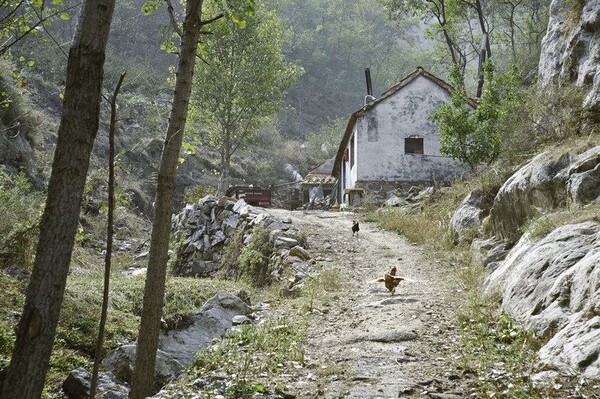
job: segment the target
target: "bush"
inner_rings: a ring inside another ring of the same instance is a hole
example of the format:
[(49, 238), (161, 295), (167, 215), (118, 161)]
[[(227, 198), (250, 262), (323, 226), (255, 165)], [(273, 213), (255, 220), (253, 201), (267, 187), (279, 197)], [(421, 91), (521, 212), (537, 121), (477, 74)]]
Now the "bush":
[(0, 268), (15, 266), (26, 269), (31, 269), (35, 245), (37, 241), (38, 224), (40, 215), (42, 199), (41, 195), (32, 191), (31, 186), (27, 179), (22, 175), (7, 176), (0, 172), (0, 212), (3, 216), (0, 220)]
[(252, 230), (251, 241), (241, 249), (238, 264), (238, 271), (237, 276), (247, 280), (252, 286), (261, 287), (268, 285), (271, 281), (271, 265), (270, 258), (272, 251), (272, 246), (269, 240), (269, 233), (263, 226), (259, 225)]

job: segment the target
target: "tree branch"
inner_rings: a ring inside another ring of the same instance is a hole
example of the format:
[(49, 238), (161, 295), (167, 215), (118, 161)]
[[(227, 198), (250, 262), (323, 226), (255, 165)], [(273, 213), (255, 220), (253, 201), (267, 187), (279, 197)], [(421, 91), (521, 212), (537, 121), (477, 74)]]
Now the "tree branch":
[(183, 33), (179, 27), (175, 18), (174, 13), (174, 8), (172, 4), (171, 0), (166, 0), (167, 5), (167, 9), (169, 16), (171, 25), (173, 29), (181, 39), (182, 35), (183, 37)]

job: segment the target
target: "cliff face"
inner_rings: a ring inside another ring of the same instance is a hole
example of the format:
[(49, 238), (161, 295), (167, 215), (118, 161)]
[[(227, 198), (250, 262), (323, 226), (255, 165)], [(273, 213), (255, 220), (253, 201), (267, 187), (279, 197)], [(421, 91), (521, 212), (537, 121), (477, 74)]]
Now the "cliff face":
[(539, 82), (544, 85), (553, 82), (573, 82), (580, 86), (585, 86), (587, 94), (584, 105), (588, 107), (600, 108), (600, 0), (553, 0), (551, 4), (548, 29), (542, 43), (542, 48), (539, 66)]

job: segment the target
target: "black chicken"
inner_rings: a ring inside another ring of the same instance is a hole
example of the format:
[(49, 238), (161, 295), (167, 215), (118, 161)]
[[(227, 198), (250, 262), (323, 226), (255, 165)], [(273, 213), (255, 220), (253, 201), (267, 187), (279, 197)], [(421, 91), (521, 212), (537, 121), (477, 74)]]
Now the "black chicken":
[(357, 235), (360, 229), (359, 226), (359, 222), (357, 221), (353, 221), (352, 230), (353, 237), (355, 234)]

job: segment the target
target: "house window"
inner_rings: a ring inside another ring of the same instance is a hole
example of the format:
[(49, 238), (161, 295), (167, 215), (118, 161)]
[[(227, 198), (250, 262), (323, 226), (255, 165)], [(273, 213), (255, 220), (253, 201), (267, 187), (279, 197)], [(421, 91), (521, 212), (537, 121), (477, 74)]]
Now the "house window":
[(405, 154), (424, 154), (424, 151), (423, 138), (414, 138), (408, 137), (410, 138), (405, 138)]

